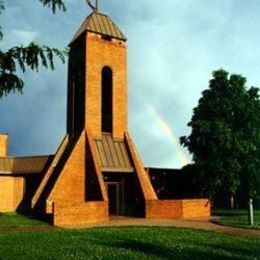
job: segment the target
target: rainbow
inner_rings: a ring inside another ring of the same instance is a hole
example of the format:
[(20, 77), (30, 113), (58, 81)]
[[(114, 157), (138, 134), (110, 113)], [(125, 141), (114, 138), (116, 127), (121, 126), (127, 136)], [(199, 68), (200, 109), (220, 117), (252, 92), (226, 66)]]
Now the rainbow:
[(179, 142), (179, 138), (178, 137), (165, 119), (156, 108), (156, 107), (148, 103), (146, 103), (146, 105), (149, 111), (152, 115), (158, 122), (160, 127), (164, 132), (167, 136), (175, 148), (181, 164), (183, 166), (182, 167), (190, 163), (191, 161), (191, 159), (185, 153)]

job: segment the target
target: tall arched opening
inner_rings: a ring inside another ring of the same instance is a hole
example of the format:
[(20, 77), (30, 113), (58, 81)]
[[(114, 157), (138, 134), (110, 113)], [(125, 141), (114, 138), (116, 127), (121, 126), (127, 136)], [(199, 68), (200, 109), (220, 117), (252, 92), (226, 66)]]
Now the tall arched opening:
[(102, 69), (102, 132), (112, 133), (113, 127), (113, 73), (111, 68), (107, 66)]

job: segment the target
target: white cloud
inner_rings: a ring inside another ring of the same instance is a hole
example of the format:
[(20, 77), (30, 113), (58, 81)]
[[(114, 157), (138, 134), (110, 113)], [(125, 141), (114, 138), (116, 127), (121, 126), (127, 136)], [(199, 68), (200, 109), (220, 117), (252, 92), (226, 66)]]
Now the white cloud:
[(34, 31), (30, 29), (10, 29), (10, 31), (4, 31), (4, 39), (2, 45), (4, 50), (6, 50), (14, 46), (27, 45), (31, 42), (34, 41), (36, 41), (39, 35), (39, 33), (38, 31)]
[(13, 29), (11, 32), (11, 36), (15, 42), (17, 42), (21, 44), (29, 44), (31, 42), (36, 40), (39, 34), (38, 31), (27, 30), (19, 29)]

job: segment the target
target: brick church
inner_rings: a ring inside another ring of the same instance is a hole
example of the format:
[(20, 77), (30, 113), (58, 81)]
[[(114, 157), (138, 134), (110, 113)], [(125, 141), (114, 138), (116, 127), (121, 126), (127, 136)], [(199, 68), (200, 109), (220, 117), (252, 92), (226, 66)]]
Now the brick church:
[(110, 216), (117, 216), (136, 217), (153, 219), (164, 218), (183, 218), (206, 217), (210, 216), (210, 207), (207, 199), (162, 199), (152, 183), (150, 173), (145, 168), (128, 131), (127, 120), (127, 39), (110, 17), (95, 10), (85, 20), (69, 44), (70, 50), (69, 56), (68, 79), (67, 133), (54, 155), (46, 156), (22, 157), (11, 157), (7, 155), (8, 145), (8, 135), (0, 135), (0, 212), (28, 212), (38, 217), (44, 217), (57, 226), (83, 225), (108, 221)]

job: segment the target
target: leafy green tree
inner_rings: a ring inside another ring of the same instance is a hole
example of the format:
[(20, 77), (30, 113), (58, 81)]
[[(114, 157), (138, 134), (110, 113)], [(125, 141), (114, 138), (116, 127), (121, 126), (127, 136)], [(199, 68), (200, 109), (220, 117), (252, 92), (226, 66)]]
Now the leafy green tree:
[(181, 144), (188, 148), (189, 152), (193, 155), (193, 159), (196, 166), (197, 172), (195, 177), (203, 195), (212, 197), (218, 192), (223, 191), (233, 197), (241, 187), (248, 196), (253, 196), (259, 191), (260, 147), (260, 104), (258, 88), (252, 87), (247, 90), (246, 85), (246, 78), (239, 75), (229, 75), (229, 73), (223, 70), (213, 71), (213, 78), (209, 83), (209, 89), (203, 91), (202, 96), (197, 107), (194, 109), (192, 119), (188, 124), (192, 129), (191, 134), (180, 138)]
[[(22, 93), (23, 88), (24, 84), (23, 80), (18, 76), (17, 72), (21, 71), (24, 72), (28, 69), (32, 70), (37, 72), (40, 66), (47, 68), (54, 69), (54, 57), (58, 57), (64, 64), (65, 60), (66, 52), (47, 46), (41, 46), (36, 43), (32, 42), (27, 46), (15, 46), (4, 52), (4, 51), (0, 49), (0, 98), (7, 95), (11, 92), (18, 92)], [(51, 8), (53, 13), (55, 13), (57, 9), (64, 11), (66, 10), (63, 0), (38, 0), (45, 6)], [(5, 4), (4, 0), (0, 0), (0, 15), (5, 9)], [(0, 40), (4, 40), (4, 35), (1, 25), (0, 28)]]

